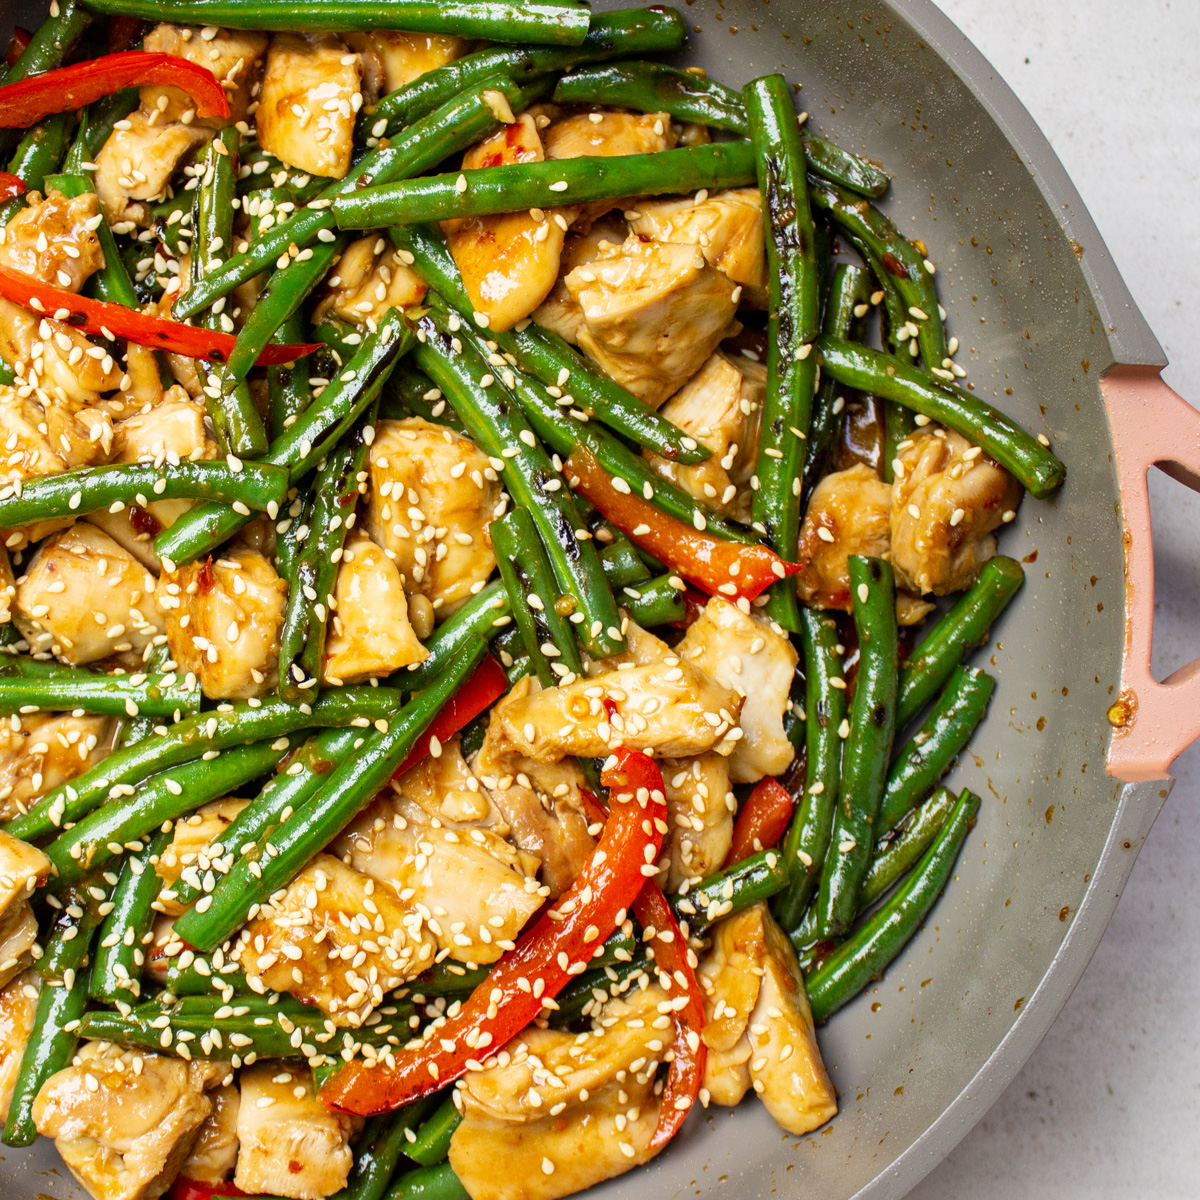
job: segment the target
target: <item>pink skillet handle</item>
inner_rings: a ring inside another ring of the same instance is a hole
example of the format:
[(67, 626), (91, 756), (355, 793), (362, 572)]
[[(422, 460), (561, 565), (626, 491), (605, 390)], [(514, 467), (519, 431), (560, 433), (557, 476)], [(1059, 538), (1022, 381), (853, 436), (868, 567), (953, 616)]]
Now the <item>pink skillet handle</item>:
[(1113, 444), (1121, 497), (1124, 540), (1127, 605), (1120, 694), (1107, 715), (1114, 728), (1107, 764), (1108, 773), (1127, 782), (1167, 778), (1172, 761), (1200, 734), (1200, 659), (1190, 662), (1160, 684), (1153, 679), (1150, 668), (1154, 609), (1154, 566), (1147, 474), (1152, 465), (1200, 492), (1200, 416), (1150, 368), (1118, 366), (1101, 380)]

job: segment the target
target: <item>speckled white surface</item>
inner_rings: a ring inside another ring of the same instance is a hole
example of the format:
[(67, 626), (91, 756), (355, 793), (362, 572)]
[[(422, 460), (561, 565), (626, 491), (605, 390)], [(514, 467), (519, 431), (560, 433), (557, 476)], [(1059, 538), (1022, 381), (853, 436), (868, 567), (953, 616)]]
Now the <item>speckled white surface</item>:
[[(1198, 745), (1177, 760), (1177, 784), (1143, 849), (1109, 929), (1072, 998), (1025, 1069), (980, 1125), (912, 1194), (912, 1200), (1085, 1200), (1195, 1200), (1200, 1194), (1200, 756)], [(937, 0), (1011, 85), (1050, 139), (1089, 208), (1136, 300), (1172, 360), (1164, 377), (1200, 408), (1200, 77), (1194, 66), (1200, 39), (1200, 3), (1194, 0)], [(1162, 477), (1152, 483), (1157, 543), (1156, 670), (1161, 677), (1200, 653), (1200, 498)]]

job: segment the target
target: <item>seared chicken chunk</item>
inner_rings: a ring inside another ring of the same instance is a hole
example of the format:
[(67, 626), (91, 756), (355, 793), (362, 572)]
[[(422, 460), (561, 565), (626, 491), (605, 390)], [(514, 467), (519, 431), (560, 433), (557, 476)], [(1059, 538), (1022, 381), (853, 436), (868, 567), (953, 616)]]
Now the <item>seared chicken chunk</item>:
[(248, 802), (240, 799), (225, 798), (208, 803), (189, 816), (176, 822), (171, 843), (153, 867), (164, 883), (156, 907), (168, 915), (179, 916), (185, 908), (175, 902), (174, 885), (182, 878), (191, 885), (201, 887), (215, 859), (237, 852), (238, 847), (226, 846), (221, 842), (224, 832)]
[[(226, 124), (245, 120), (259, 78), (261, 62), (267, 47), (267, 36), (257, 31), (194, 27), (160, 23), (145, 36), (144, 45), (146, 51), (172, 54), (186, 59), (211, 71), (222, 87), (230, 107), (230, 117), (197, 118), (196, 123), (218, 131)], [(195, 103), (187, 93), (175, 87), (142, 87), (140, 94), (140, 108), (147, 113), (160, 112), (158, 122), (162, 124), (179, 121), (189, 122), (194, 118)]]
[(575, 269), (564, 279), (568, 290), (581, 309), (584, 325), (579, 332), (579, 345), (616, 381), (656, 409), (699, 369), (725, 335), (736, 312), (735, 286), (726, 275), (709, 266), (699, 247), (649, 241), (631, 235), (617, 252)]
[(19, 717), (14, 715), (0, 720), (0, 819), (7, 821), (30, 808), (38, 798), (94, 766), (109, 753), (115, 724), (106, 717), (36, 714)]
[(459, 1084), (464, 1118), (452, 1137), (448, 1160), (473, 1200), (554, 1200), (621, 1174), (655, 1156), (650, 1141), (658, 1120), (660, 1103), (654, 1089), (656, 1071), (673, 1040), (672, 1019), (664, 1010), (671, 1000), (656, 983), (606, 1005), (596, 1031), (577, 1035), (564, 1031), (528, 1028), (510, 1046), (508, 1060), (484, 1070), (469, 1072)]
[(165, 628), (172, 657), (182, 670), (196, 673), (206, 697), (239, 700), (264, 695), (276, 687), (279, 639), (288, 589), (265, 554), (245, 548), (233, 548), (218, 559), (193, 563), (160, 576), (156, 593), (157, 606), (165, 616)]
[(380, 321), (389, 309), (411, 307), (420, 303), (426, 295), (427, 285), (413, 269), (402, 261), (399, 251), (393, 250), (385, 238), (373, 234), (350, 243), (338, 263), (334, 274), (328, 283), (328, 289), (314, 309), (313, 320), (318, 322), (330, 313), (358, 325)]
[(350, 47), (360, 55), (363, 63), (364, 88), (369, 81), (375, 95), (383, 96), (412, 81), (427, 72), (462, 57), (471, 46), (468, 40), (451, 35), (419, 34), (393, 30), (373, 30), (345, 34), (344, 38)]
[(752, 493), (750, 485), (757, 460), (761, 414), (766, 392), (766, 367), (747, 358), (731, 359), (718, 351), (709, 358), (700, 371), (661, 408), (662, 414), (712, 452), (711, 458), (689, 467), (658, 456), (648, 450), (643, 453), (656, 472), (714, 509), (739, 521), (750, 522)]
[(212, 1113), (200, 1128), (198, 1136), (180, 1170), (181, 1177), (209, 1184), (220, 1184), (225, 1182), (236, 1166), (239, 1149), (239, 1142), (237, 1133), (240, 1097), (239, 1089), (231, 1084), (214, 1088), (208, 1095), (214, 1107)]
[(68, 200), (59, 191), (51, 191), (40, 202), (20, 209), (6, 224), (4, 238), (0, 245), (0, 266), (71, 292), (78, 292), (86, 280), (104, 264), (104, 257), (95, 230), (98, 209), (96, 194), (88, 193)]
[(565, 238), (561, 257), (559, 277), (551, 291), (533, 314), (533, 320), (572, 343), (577, 343), (584, 324), (582, 311), (567, 287), (564, 279), (576, 268), (618, 251), (628, 235), (628, 224), (615, 213), (591, 225), (587, 233), (569, 232)]
[(29, 964), (31, 950), (37, 938), (37, 923), (29, 902), (30, 898), (49, 873), (50, 862), (40, 850), (0, 830), (0, 987), (4, 987)]
[(7, 550), (0, 544), (0, 624), (7, 624), (11, 619), (11, 603), (15, 596), (15, 583)]
[(947, 595), (971, 586), (984, 563), (996, 553), (997, 543), (993, 531), (1015, 514), (1023, 495), (1022, 487), (1006, 470), (961, 435), (948, 429), (935, 428), (916, 432), (898, 447), (895, 481), (892, 488), (890, 520), (892, 560), (898, 585), (919, 594)]
[(277, 1063), (260, 1063), (241, 1072), (241, 1098), (237, 1119), (237, 1135), (240, 1145), (234, 1183), (244, 1194), (281, 1196), (299, 1200), (322, 1200), (344, 1187), (354, 1160), (349, 1141), (357, 1125), (355, 1118), (331, 1112), (316, 1098), (310, 1071), (306, 1068)]
[(268, 50), (256, 122), (261, 147), (289, 165), (312, 174), (341, 179), (349, 169), (356, 114), (362, 102), (360, 59), (335, 35), (275, 33)]
[(370, 454), (370, 493), (365, 524), (370, 537), (385, 549), (399, 568), (408, 593), (425, 595), (441, 617), (449, 616), (487, 580), (496, 565), (487, 526), (499, 513), (501, 491), (496, 472), (487, 458), (469, 438), (419, 418), (378, 422)]
[(555, 763), (568, 755), (603, 758), (619, 745), (675, 757), (696, 754), (712, 749), (731, 754), (743, 698), (682, 657), (670, 656), (655, 665), (612, 672), (551, 689), (539, 690), (527, 675), (494, 707), (489, 732), (500, 755), (514, 751), (540, 762)]
[(163, 632), (162, 619), (153, 602), (154, 580), (132, 556), (98, 528), (80, 522), (44, 542), (17, 586), (13, 618), (34, 651), (52, 651), (58, 659), (73, 665), (85, 665), (124, 651), (140, 653)]
[(239, 957), (247, 976), (274, 990), (291, 993), (303, 1001), (321, 1008), (337, 1026), (359, 1027), (384, 996), (431, 965), (435, 951), (434, 936), (420, 912), (403, 906), (388, 889), (377, 887), (373, 879), (327, 854), (318, 854), (292, 882), (283, 897), (247, 925), (240, 944)]
[(678, 656), (744, 698), (739, 719), (742, 734), (729, 760), (729, 778), (735, 783), (749, 783), (780, 774), (791, 764), (795, 752), (783, 729), (783, 715), (798, 662), (797, 655), (788, 638), (769, 621), (741, 612), (737, 606), (719, 597), (711, 598), (676, 650)]
[(711, 752), (692, 758), (662, 760), (660, 764), (664, 779), (669, 826), (660, 860), (668, 867), (664, 887), (670, 893), (678, 891), (685, 881), (705, 877), (721, 869), (730, 850), (736, 801), (730, 785), (730, 760)]
[(54, 1139), (62, 1158), (77, 1180), (98, 1200), (154, 1200), (170, 1186), (213, 1107), (205, 1092), (228, 1075), (227, 1064), (185, 1060), (141, 1051), (124, 1051), (104, 1043), (88, 1042), (80, 1048), (74, 1064), (52, 1076), (41, 1089), (32, 1109), (38, 1132)]
[(836, 1115), (838, 1098), (821, 1059), (805, 987), (790, 942), (762, 903), (721, 921), (714, 929), (712, 949), (702, 962), (697, 975), (706, 994), (706, 1023), (702, 1038), (708, 1049), (704, 1083), (716, 1104), (736, 1105), (751, 1087), (760, 1095), (769, 1113), (785, 1130), (798, 1135), (815, 1130)]
[(637, 215), (629, 220), (632, 232), (659, 241), (699, 245), (709, 263), (743, 288), (742, 305), (758, 308), (768, 307), (761, 193), (757, 188), (742, 188), (718, 192), (702, 200), (698, 197), (662, 200), (638, 200)]
[(383, 676), (428, 657), (428, 652), (414, 633), (409, 617), (408, 603), (399, 569), (379, 545), (360, 532), (348, 537), (335, 585), (335, 602), (326, 649), (324, 676), (328, 683), (342, 684)]
[(33, 1030), (38, 998), (42, 984), (41, 976), (35, 970), (28, 970), (9, 982), (0, 991), (0, 1120), (7, 1120), (19, 1069), (25, 1047)]

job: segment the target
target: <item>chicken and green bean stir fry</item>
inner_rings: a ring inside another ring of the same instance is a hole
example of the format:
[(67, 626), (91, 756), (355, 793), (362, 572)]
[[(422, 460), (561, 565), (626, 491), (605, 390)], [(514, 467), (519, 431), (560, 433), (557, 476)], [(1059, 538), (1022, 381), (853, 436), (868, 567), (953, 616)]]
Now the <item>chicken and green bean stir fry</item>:
[(552, 1200), (630, 1170), (661, 1152), (697, 1106), (760, 1103), (787, 1132), (809, 1134), (838, 1110), (815, 1030), (900, 955), (947, 882), (981, 801), (939, 786), (984, 716), (995, 681), (967, 661), (1023, 581), (996, 541), (1028, 492), (1045, 498), (1065, 476), (1049, 445), (963, 387), (927, 251), (884, 216), (885, 171), (811, 131), (782, 75), (732, 88), (661, 58), (685, 49), (682, 16), (660, 7), (593, 14), (578, 4), (411, 0), (56, 0), (42, 28), (14, 33), (0, 99), (0, 623), (0, 1105), (7, 1147), (47, 1137), (96, 1200), (213, 1196)]

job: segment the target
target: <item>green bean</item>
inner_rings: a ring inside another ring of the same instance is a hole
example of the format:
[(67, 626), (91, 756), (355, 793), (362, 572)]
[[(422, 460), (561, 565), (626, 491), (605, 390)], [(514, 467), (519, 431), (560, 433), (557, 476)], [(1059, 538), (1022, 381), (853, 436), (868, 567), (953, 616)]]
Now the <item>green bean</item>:
[(899, 447), (916, 429), (913, 412), (893, 402), (887, 402), (884, 406), (884, 424), (883, 475), (885, 482), (893, 484), (895, 476), (895, 465)]
[(102, 14), (138, 17), (145, 20), (259, 30), (308, 32), (387, 29), (534, 44), (577, 45), (586, 37), (590, 15), (588, 7), (559, 0), (390, 0), (382, 5), (376, 0), (327, 0), (300, 9), (290, 0), (88, 0), (89, 8)]
[(465, 434), (465, 428), (455, 412), (445, 401), (440, 391), (424, 373), (406, 364), (402, 364), (389, 379), (381, 405), (381, 416), (385, 419), (402, 419), (415, 416)]
[(79, 142), (80, 160), (72, 169), (86, 171), (91, 168), (85, 162), (91, 165), (114, 131), (117, 123), (126, 118), (140, 105), (140, 90), (134, 87), (117, 90), (87, 106), (88, 115), (86, 132)]
[(468, 1194), (448, 1162), (439, 1165), (418, 1167), (400, 1176), (386, 1193), (385, 1200), (471, 1200)]
[(638, 554), (632, 543), (622, 535), (618, 541), (604, 547), (600, 552), (601, 561), (607, 578), (614, 587), (642, 583), (650, 579), (651, 573)]
[(436, 1103), (435, 1094), (408, 1104), (396, 1112), (380, 1115), (369, 1120), (358, 1143), (354, 1166), (344, 1189), (336, 1195), (339, 1200), (380, 1200), (404, 1156), (412, 1157), (413, 1144), (408, 1140)]
[[(239, 159), (237, 189), (238, 195), (247, 198), (257, 192), (261, 194), (269, 190), (278, 194), (271, 197), (273, 205), (283, 201), (299, 206), (319, 196), (334, 181), (328, 177), (319, 176), (289, 166), (254, 142), (243, 143)], [(244, 198), (243, 209), (250, 216), (259, 216), (258, 204), (247, 210)]]
[(202, 697), (199, 686), (175, 673), (152, 675), (98, 675), (86, 670), (69, 668), (46, 678), (0, 678), (0, 714), (27, 713), (35, 711), (81, 711), (99, 715), (170, 718), (198, 710)]
[(969, 653), (987, 640), (991, 627), (1024, 582), (1024, 568), (1014, 559), (999, 555), (986, 562), (973, 586), (932, 627), (901, 668), (897, 706), (897, 729), (905, 727), (938, 692)]
[(453, 1091), (417, 1131), (416, 1140), (408, 1146), (405, 1152), (407, 1156), (419, 1165), (429, 1167), (445, 1161), (448, 1154), (451, 1137), (462, 1120), (462, 1116), (455, 1104)]
[(846, 693), (836, 620), (828, 614), (805, 608), (801, 609), (803, 657), (805, 676), (805, 729), (806, 763), (804, 792), (791, 823), (781, 854), (791, 876), (788, 888), (776, 901), (773, 909), (782, 927), (789, 930), (799, 923), (818, 884), (829, 849), (833, 821), (840, 794), (844, 724), (846, 720)]
[(582, 643), (594, 658), (608, 657), (624, 648), (618, 611), (593, 542), (576, 537), (583, 524), (569, 489), (527, 424), (522, 411), (472, 348), (475, 334), (457, 319), (432, 308), (417, 324), (423, 337), (414, 355), (418, 365), (440, 386), (479, 448), (493, 460), (516, 507), (529, 509), (552, 564), (560, 592), (573, 596), (577, 609), (570, 615)]
[(16, 374), (12, 365), (5, 360), (0, 359), (0, 383), (9, 386), (13, 386), (16, 381)]
[(898, 956), (920, 926), (949, 879), (959, 852), (980, 808), (980, 798), (965, 788), (933, 845), (896, 892), (807, 978), (806, 985), (814, 1019), (822, 1023), (856, 996)]
[(208, 995), (212, 991), (220, 992), (227, 1000), (234, 995), (250, 995), (251, 991), (246, 976), (233, 960), (227, 960), (221, 954), (219, 968), (214, 965), (220, 952), (211, 957), (186, 950), (179, 955), (170, 959), (164, 982), (165, 991), (175, 997)]
[(356, 133), (357, 141), (394, 136), (399, 130), (431, 112), (454, 95), (495, 74), (505, 74), (519, 84), (584, 63), (631, 53), (669, 52), (680, 49), (686, 40), (686, 27), (680, 14), (672, 8), (657, 7), (646, 9), (626, 9), (594, 14), (584, 41), (569, 49), (502, 46), (487, 48), (427, 72), (385, 96), (374, 107), (364, 107)]
[(307, 521), (310, 531), (298, 553), (280, 640), (278, 694), (295, 702), (319, 684), (324, 662), (329, 619), (335, 605), (334, 590), (349, 524), (365, 482), (365, 465), (369, 444), (366, 430), (374, 428), (374, 409), (370, 409), (328, 457), (314, 479), (312, 508)]
[(429, 686), (459, 655), (475, 637), (493, 638), (499, 630), (512, 623), (507, 595), (501, 582), (496, 581), (484, 587), (437, 627), (426, 644), (429, 656), (420, 663), (403, 669), (390, 678), (389, 684), (412, 693)]
[(933, 842), (944, 825), (958, 799), (947, 788), (936, 788), (930, 796), (911, 812), (908, 819), (895, 832), (895, 836), (877, 848), (864, 882), (860, 898), (860, 912), (872, 905), (894, 885), (920, 858)]
[(28, 812), (20, 815), (3, 826), (12, 836), (31, 841), (53, 833), (67, 822), (76, 822), (108, 800), (130, 794), (130, 787), (160, 771), (199, 759), (205, 754), (284, 736), (300, 729), (358, 725), (365, 728), (374, 720), (388, 717), (400, 704), (400, 694), (391, 688), (364, 688), (333, 689), (307, 705), (297, 706), (276, 698), (227, 706), (185, 718), (161, 734), (116, 752), (78, 777), (44, 794)]
[(687, 921), (690, 936), (697, 936), (705, 932), (718, 920), (776, 896), (788, 884), (788, 870), (781, 854), (774, 850), (764, 850), (751, 855), (703, 880), (687, 892), (668, 897), (678, 918)]
[[(296, 484), (331, 450), (359, 416), (374, 401), (393, 366), (411, 348), (414, 338), (401, 313), (389, 309), (375, 332), (366, 338), (352, 362), (321, 394), (319, 403), (314, 403), (272, 443), (262, 463), (288, 468), (290, 481)], [(155, 539), (155, 550), (164, 563), (179, 564), (206, 555), (247, 524), (250, 518), (220, 504), (200, 504), (191, 509)]]
[(889, 562), (852, 554), (847, 561), (860, 656), (842, 764), (842, 778), (827, 852), (817, 894), (817, 933), (825, 940), (847, 931), (856, 914), (863, 880), (869, 867), (893, 743), (898, 665), (898, 643), (893, 572)]
[(652, 965), (643, 950), (631, 958), (581, 975), (566, 985), (554, 999), (553, 1024), (561, 1028), (571, 1027), (585, 1018), (596, 1016), (602, 1006), (629, 986), (626, 982), (652, 970)]
[[(25, 132), (8, 164), (7, 171), (25, 182), (27, 191), (39, 191), (44, 187), (45, 178), (58, 170), (67, 151), (69, 136), (75, 120), (74, 112), (64, 112), (48, 116)], [(25, 207), (25, 195), (16, 197), (0, 206), (0, 224), (6, 224)]]
[(15, 62), (0, 74), (0, 83), (8, 85), (62, 66), (91, 22), (91, 15), (75, 0), (60, 0), (57, 10), (38, 27)]
[[(309, 380), (310, 355), (289, 364), (269, 367), (267, 372), (268, 384), (267, 429), (272, 441), (280, 437), (308, 407), (312, 400), (312, 390)], [(306, 337), (306, 323), (301, 312), (297, 311), (283, 323), (272, 340), (272, 344), (294, 344), (304, 342)]]
[[(787, 561), (797, 560), (801, 518), (800, 501), (812, 402), (817, 382), (817, 357), (810, 352), (820, 324), (820, 284), (813, 222), (807, 194), (804, 149), (788, 83), (777, 73), (751, 82), (743, 92), (756, 158), (759, 187), (763, 197), (769, 303), (767, 381), (752, 503), (753, 523), (771, 547)], [(765, 611), (788, 632), (800, 632), (801, 622), (795, 585), (784, 582), (772, 586)]]
[(682, 582), (672, 575), (663, 575), (645, 582), (622, 587), (615, 593), (618, 603), (629, 612), (630, 617), (643, 629), (686, 621), (685, 588), (678, 585)]
[(332, 841), (393, 775), (437, 713), (483, 657), (487, 643), (475, 638), (433, 683), (402, 707), (389, 713), (386, 732), (373, 731), (356, 754), (336, 765), (317, 792), (287, 820), (263, 834), (253, 851), (238, 860), (210, 893), (179, 919), (174, 929), (179, 938), (197, 949), (208, 953), (224, 942), (248, 917), (294, 877), (307, 861)]
[(1007, 469), (1035, 498), (1044, 499), (1061, 486), (1067, 470), (1046, 445), (978, 396), (932, 378), (916, 367), (862, 345), (824, 336), (815, 343), (821, 354), (823, 371), (841, 384), (899, 403), (948, 427), (981, 446), (994, 460)]
[[(9, 654), (0, 658), (0, 680), (7, 680), (11, 679), (45, 681), (52, 683), (71, 681), (78, 676), (91, 676), (91, 672), (84, 669), (72, 667), (53, 660), (34, 659), (26, 656)], [(0, 686), (7, 686), (1, 682)]]
[(141, 989), (140, 974), (144, 962), (145, 946), (151, 938), (155, 915), (152, 907), (163, 885), (154, 865), (172, 842), (173, 833), (160, 831), (138, 852), (130, 855), (126, 860), (112, 895), (112, 909), (100, 928), (97, 947), (92, 964), (88, 992), (92, 1000), (112, 1004), (117, 1002), (132, 1003), (139, 998)]
[(383, 184), (340, 195), (333, 203), (334, 218), (341, 229), (366, 229), (486, 215), (655, 194), (677, 194), (747, 185), (754, 180), (753, 149), (747, 143), (731, 142), (607, 158), (593, 156), (481, 168)]
[(562, 598), (536, 524), (527, 509), (517, 507), (489, 527), (498, 567), (509, 598), (509, 605), (532, 664), (542, 685), (547, 688), (583, 675), (583, 667), (572, 627), (561, 610)]

